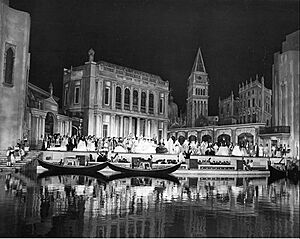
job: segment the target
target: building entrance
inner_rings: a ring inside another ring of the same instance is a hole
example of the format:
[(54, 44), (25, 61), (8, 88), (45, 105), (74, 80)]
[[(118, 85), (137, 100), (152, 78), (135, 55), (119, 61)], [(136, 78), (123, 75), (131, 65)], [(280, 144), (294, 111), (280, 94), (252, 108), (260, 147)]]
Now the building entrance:
[(45, 123), (45, 135), (53, 135), (54, 131), (54, 115), (52, 113), (48, 112), (46, 116)]

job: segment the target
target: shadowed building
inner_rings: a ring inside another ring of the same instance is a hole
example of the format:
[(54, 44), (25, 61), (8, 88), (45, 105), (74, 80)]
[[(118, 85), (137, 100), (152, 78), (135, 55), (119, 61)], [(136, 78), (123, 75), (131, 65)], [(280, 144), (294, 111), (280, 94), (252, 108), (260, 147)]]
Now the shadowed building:
[(271, 104), (272, 90), (265, 87), (264, 81), (264, 77), (261, 77), (261, 83), (259, 79), (257, 74), (254, 82), (251, 77), (249, 84), (246, 80), (246, 84), (239, 85), (239, 118), (238, 123), (266, 123), (266, 126), (269, 126), (271, 123)]
[(26, 91), (30, 61), (29, 45), (30, 25), (30, 16), (28, 13), (16, 10), (9, 7), (9, 1), (0, 0), (0, 83), (0, 94), (1, 98), (0, 103), (0, 150), (7, 149), (7, 147), (15, 144), (17, 140), (22, 138), (23, 134)]
[(89, 61), (82, 66), (74, 67), (64, 72), (63, 98), (63, 105), (64, 109), (73, 115), (83, 119), (83, 129), (82, 133), (85, 135), (94, 135), (97, 137), (126, 137), (131, 134), (135, 136), (166, 138), (168, 119), (168, 105), (169, 81), (164, 81), (158, 76), (117, 65), (102, 61), (98, 62), (94, 62), (94, 56), (95, 52), (91, 49), (89, 52)]
[(299, 34), (299, 30), (286, 36), (286, 40), (282, 44), (282, 52), (276, 52), (274, 55), (274, 62), (272, 71), (272, 88), (273, 92), (272, 103), (273, 103), (272, 110), (272, 127), (266, 128), (261, 130), (261, 136), (268, 142), (273, 145), (280, 145), (284, 146), (284, 144), (291, 149), (291, 155), (299, 160), (299, 106), (300, 108), (299, 99)]
[(239, 116), (239, 98), (235, 98), (233, 92), (233, 90), (228, 98), (220, 100), (222, 99), (219, 98), (219, 123), (220, 125), (235, 124), (238, 122)]

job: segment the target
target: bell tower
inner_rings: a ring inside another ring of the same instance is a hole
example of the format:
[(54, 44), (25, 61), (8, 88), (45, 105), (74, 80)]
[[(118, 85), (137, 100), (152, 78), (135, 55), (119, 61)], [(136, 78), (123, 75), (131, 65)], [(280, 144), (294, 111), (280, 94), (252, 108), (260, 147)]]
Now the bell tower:
[(187, 122), (188, 126), (195, 127), (195, 122), (199, 117), (203, 117), (207, 118), (208, 114), (208, 103), (209, 93), (208, 95), (209, 79), (205, 67), (201, 51), (199, 47), (192, 70), (187, 82), (188, 97), (187, 100)]

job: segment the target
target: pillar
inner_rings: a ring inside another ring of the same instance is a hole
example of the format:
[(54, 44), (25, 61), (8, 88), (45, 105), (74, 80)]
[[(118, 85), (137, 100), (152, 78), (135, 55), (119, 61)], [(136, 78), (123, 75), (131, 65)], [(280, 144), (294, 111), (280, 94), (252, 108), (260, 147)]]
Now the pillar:
[(134, 133), (131, 131), (133, 131), (132, 128), (132, 117), (129, 117), (129, 134), (130, 134)]
[(98, 95), (97, 93), (98, 99), (98, 105), (101, 109), (102, 108), (103, 94), (104, 96), (103, 91), (104, 93), (103, 87), (103, 83), (100, 79), (100, 81), (98, 81), (98, 87), (97, 91), (98, 89)]
[(146, 93), (146, 112), (148, 115), (149, 111), (149, 91), (147, 88)]
[(133, 88), (131, 85), (130, 90), (130, 111), (134, 110), (133, 109)]
[(98, 114), (99, 121), (98, 119), (99, 125), (99, 137), (103, 137), (103, 119), (101, 114)]
[(99, 117), (100, 116), (96, 115), (96, 119), (95, 132), (95, 136), (98, 137), (101, 135), (98, 133), (100, 133), (99, 130)]
[(141, 90), (139, 87), (138, 92), (138, 112), (141, 112)]
[(115, 108), (116, 92), (116, 85), (114, 82), (112, 85), (112, 93), (111, 95), (112, 99), (111, 97), (112, 107), (113, 111)]
[(120, 116), (120, 137), (123, 137), (123, 130), (124, 132), (123, 127), (123, 120), (124, 116)]
[(116, 136), (116, 131), (115, 120), (115, 116), (117, 115), (113, 114), (111, 116), (111, 121), (110, 125), (111, 127), (110, 136), (112, 137)]
[(137, 133), (136, 137), (139, 137), (140, 135), (140, 118), (137, 117), (137, 124), (136, 135)]
[(122, 112), (124, 109), (124, 103), (125, 91), (125, 87), (126, 86), (122, 85), (122, 95), (121, 102), (121, 106)]

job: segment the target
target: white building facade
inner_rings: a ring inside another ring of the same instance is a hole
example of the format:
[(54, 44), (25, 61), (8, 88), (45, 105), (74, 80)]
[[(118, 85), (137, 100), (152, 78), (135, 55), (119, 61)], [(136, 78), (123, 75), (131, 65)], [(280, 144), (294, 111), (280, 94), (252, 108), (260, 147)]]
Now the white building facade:
[(94, 135), (97, 137), (125, 137), (129, 136), (153, 138), (161, 139), (167, 137), (168, 113), (168, 108), (169, 82), (163, 80), (158, 76), (102, 61), (98, 62), (94, 62), (94, 56), (95, 52), (91, 49), (89, 52), (89, 61), (82, 66), (74, 67), (64, 72), (63, 91), (63, 109), (72, 115), (83, 119), (82, 132), (83, 135)]

